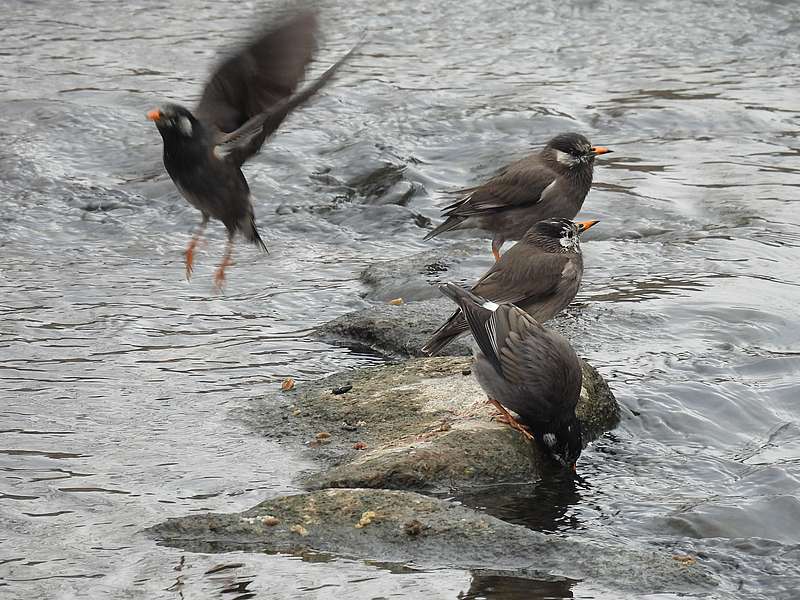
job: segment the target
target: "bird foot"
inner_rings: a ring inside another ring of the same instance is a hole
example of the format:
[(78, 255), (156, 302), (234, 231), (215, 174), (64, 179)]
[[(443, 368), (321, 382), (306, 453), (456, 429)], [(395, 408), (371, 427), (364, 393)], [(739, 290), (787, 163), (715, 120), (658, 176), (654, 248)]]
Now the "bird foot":
[(193, 259), (194, 251), (193, 247), (188, 247), (185, 253), (185, 269), (186, 277), (187, 281), (190, 281), (193, 270)]
[(533, 441), (534, 437), (527, 428), (518, 421), (497, 401), (489, 397), (488, 401), (498, 410), (499, 414), (494, 416), (493, 419), (503, 423), (520, 432), (526, 439)]
[(214, 291), (217, 293), (223, 293), (224, 284), (225, 278), (224, 267), (220, 267), (215, 273), (214, 278)]

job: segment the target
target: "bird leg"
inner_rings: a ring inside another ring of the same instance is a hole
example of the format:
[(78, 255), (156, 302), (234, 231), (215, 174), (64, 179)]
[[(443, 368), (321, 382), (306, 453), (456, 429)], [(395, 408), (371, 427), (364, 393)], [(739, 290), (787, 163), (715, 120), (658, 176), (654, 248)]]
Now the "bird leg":
[(500, 250), (505, 240), (495, 237), (492, 241), (492, 252), (494, 256), (496, 262), (500, 260), (501, 255)]
[(534, 440), (534, 436), (529, 432), (527, 428), (516, 420), (498, 401), (491, 398), (488, 398), (489, 403), (493, 405), (500, 413), (498, 420), (505, 423), (523, 434), (528, 439), (532, 441)]
[(224, 252), (223, 258), (214, 276), (214, 283), (216, 291), (222, 292), (225, 276), (224, 272), (226, 267), (232, 264), (231, 258), (233, 247), (233, 238), (229, 237), (226, 243), (225, 254)]
[(204, 232), (209, 220), (209, 216), (203, 215), (203, 220), (194, 233), (185, 252), (185, 265), (187, 281), (191, 279), (191, 275), (193, 270), (193, 261), (194, 251)]

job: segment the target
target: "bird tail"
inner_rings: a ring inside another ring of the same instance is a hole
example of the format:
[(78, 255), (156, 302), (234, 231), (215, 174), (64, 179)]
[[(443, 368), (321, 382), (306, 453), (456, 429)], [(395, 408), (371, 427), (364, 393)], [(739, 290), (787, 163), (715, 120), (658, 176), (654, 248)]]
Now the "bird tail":
[(450, 216), (442, 223), (426, 235), (423, 239), (428, 240), (444, 232), (450, 231), (458, 228), (467, 217), (454, 216)]
[(429, 356), (434, 356), (443, 350), (449, 344), (468, 330), (468, 326), (461, 310), (454, 313), (443, 325), (434, 332), (430, 340), (422, 347), (421, 352)]
[(260, 236), (256, 226), (254, 215), (251, 213), (244, 219), (240, 223), (239, 229), (247, 240), (259, 247), (264, 251), (268, 253), (268, 250), (264, 242)]
[(502, 374), (502, 367), (497, 352), (497, 340), (498, 330), (496, 312), (500, 314), (501, 320), (507, 316), (507, 310), (503, 306), (476, 295), (471, 292), (452, 283), (446, 283), (439, 287), (440, 291), (458, 304), (464, 315), (475, 340), (482, 353), (491, 363), (498, 372)]
[(465, 305), (475, 305), (482, 306), (488, 302), (488, 301), (466, 289), (451, 282), (448, 282), (439, 286), (439, 289), (442, 294), (448, 297), (461, 307), (463, 311)]

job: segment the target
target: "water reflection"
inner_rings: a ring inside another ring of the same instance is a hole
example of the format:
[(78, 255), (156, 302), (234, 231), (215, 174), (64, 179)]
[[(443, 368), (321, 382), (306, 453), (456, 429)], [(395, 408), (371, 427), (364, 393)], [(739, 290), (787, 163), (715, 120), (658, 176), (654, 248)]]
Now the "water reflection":
[(569, 598), (574, 598), (573, 589), (577, 581), (565, 578), (561, 579), (539, 579), (510, 576), (490, 571), (473, 571), (469, 589), (458, 594), (457, 599), (462, 600), (539, 600)]

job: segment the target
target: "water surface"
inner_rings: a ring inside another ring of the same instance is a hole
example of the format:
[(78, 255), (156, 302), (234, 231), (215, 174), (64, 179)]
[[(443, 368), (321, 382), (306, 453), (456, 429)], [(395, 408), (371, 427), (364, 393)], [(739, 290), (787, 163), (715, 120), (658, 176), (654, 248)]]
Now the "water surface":
[[(447, 569), (429, 572), (327, 557), (188, 554), (154, 545), (139, 530), (166, 517), (211, 510), (236, 511), (294, 489), (293, 477), (308, 465), (299, 449), (268, 442), (249, 431), (238, 415), (255, 398), (274, 391), (286, 375), (302, 381), (381, 360), (309, 338), (313, 326), (367, 304), (357, 274), (374, 259), (396, 259), (447, 241), (422, 242), (423, 226), (447, 201), (437, 191), (473, 184), (561, 130), (578, 130), (616, 151), (600, 165), (582, 216), (602, 219), (584, 243), (586, 274), (574, 313), (583, 333), (571, 341), (610, 381), (624, 411), (621, 426), (587, 450), (579, 463), (588, 485), (566, 492), (556, 484), (543, 484), (522, 494), (463, 499), (517, 523), (595, 541), (693, 555), (716, 574), (724, 598), (792, 598), (800, 584), (800, 445), (798, 296), (800, 157), (798, 104), (800, 10), (794, 2), (600, 0), (573, 2), (327, 3), (318, 74), (367, 29), (370, 41), (330, 88), (291, 118), (247, 170), (269, 256), (239, 244), (224, 297), (211, 292), (212, 275), (225, 243), (221, 225), (213, 225), (190, 284), (183, 279), (182, 250), (199, 217), (162, 173), (160, 136), (143, 113), (163, 101), (194, 102), (217, 49), (233, 43), (252, 20), (256, 3), (188, 2), (8, 2), (4, 3), (0, 58), (0, 316), (0, 521), (0, 597), (21, 598), (211, 598), (238, 586), (263, 598), (454, 598), (621, 597), (590, 582), (536, 582)], [(386, 168), (402, 170), (402, 189), (414, 191), (404, 206), (353, 183)], [(242, 566), (204, 574), (218, 563)]]

